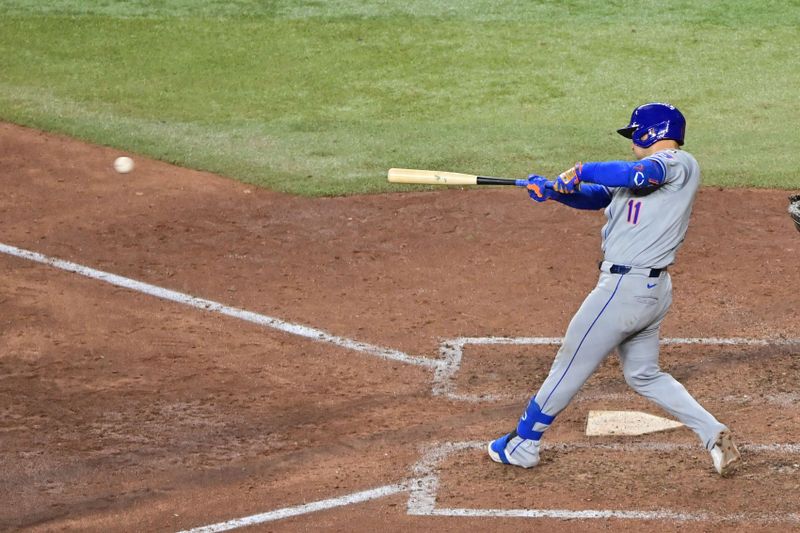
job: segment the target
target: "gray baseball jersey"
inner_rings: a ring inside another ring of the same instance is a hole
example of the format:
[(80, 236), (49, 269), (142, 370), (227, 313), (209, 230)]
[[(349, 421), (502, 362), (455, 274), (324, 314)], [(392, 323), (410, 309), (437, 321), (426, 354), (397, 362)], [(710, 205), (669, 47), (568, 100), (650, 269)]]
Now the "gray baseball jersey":
[(623, 187), (610, 189), (613, 198), (604, 212), (608, 220), (602, 231), (602, 247), (606, 261), (616, 264), (649, 268), (663, 268), (673, 263), (676, 251), (683, 241), (688, 225), (694, 199), (700, 183), (699, 165), (692, 155), (682, 150), (663, 150), (648, 157), (661, 164), (665, 171), (665, 179), (663, 185), (655, 190), (642, 192)]

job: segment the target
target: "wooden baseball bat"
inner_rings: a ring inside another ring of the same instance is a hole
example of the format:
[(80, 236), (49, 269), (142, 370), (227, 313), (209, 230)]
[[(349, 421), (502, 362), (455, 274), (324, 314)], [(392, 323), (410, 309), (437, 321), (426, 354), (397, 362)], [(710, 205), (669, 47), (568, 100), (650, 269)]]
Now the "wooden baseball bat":
[(526, 179), (518, 179), (490, 177), (459, 173), (428, 170), (393, 168), (388, 170), (388, 181), (394, 183), (440, 185), (508, 185), (525, 187), (528, 183)]

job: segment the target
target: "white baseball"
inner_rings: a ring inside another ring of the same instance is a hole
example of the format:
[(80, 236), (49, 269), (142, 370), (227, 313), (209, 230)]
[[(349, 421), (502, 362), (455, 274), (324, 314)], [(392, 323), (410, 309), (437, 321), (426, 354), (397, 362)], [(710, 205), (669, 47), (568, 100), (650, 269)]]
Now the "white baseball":
[(128, 173), (132, 171), (134, 167), (134, 162), (130, 157), (124, 156), (116, 158), (113, 164), (114, 169), (119, 173)]

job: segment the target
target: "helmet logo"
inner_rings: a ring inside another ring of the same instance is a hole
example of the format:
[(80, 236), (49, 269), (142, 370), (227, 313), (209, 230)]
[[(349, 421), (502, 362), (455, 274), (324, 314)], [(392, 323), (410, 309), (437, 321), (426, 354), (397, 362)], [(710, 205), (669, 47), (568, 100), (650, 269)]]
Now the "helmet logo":
[(647, 147), (658, 141), (663, 139), (668, 133), (670, 125), (670, 121), (665, 121), (658, 124), (648, 127), (646, 131), (639, 135), (638, 139), (640, 146)]

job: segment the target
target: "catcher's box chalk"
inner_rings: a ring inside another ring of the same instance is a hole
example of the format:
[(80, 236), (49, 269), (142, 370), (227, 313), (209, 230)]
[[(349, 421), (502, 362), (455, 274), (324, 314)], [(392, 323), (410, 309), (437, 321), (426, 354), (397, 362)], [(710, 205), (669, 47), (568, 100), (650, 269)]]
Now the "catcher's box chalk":
[(589, 411), (586, 428), (586, 436), (618, 435), (639, 435), (663, 431), (683, 426), (684, 425), (678, 422), (642, 412), (630, 411)]

